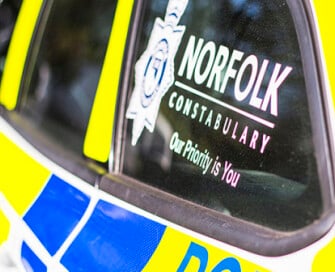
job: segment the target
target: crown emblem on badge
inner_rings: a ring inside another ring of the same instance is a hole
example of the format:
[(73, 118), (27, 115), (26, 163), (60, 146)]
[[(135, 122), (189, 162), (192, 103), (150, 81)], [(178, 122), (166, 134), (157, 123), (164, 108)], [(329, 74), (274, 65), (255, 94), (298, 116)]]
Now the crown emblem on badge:
[(174, 59), (176, 54), (185, 30), (185, 26), (178, 25), (181, 17), (185, 10), (189, 0), (170, 0), (167, 7), (164, 21), (160, 18), (156, 18), (149, 40), (148, 44), (146, 49), (137, 62), (135, 66), (135, 85), (126, 114), (126, 119), (133, 119), (132, 138), (132, 145), (135, 145), (140, 137), (145, 126), (151, 132), (153, 132), (162, 99), (174, 82)]

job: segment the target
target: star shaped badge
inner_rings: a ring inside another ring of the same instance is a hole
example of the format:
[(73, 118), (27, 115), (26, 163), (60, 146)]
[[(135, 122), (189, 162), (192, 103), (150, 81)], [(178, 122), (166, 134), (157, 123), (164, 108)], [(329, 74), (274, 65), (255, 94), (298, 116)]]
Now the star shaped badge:
[(162, 99), (174, 82), (174, 59), (185, 31), (185, 26), (178, 25), (179, 21), (187, 6), (189, 0), (170, 0), (168, 4), (164, 21), (160, 18), (156, 18), (149, 40), (148, 44), (146, 49), (137, 62), (135, 66), (135, 85), (126, 114), (126, 119), (133, 119), (132, 138), (132, 145), (136, 145), (145, 126), (151, 132), (153, 132)]

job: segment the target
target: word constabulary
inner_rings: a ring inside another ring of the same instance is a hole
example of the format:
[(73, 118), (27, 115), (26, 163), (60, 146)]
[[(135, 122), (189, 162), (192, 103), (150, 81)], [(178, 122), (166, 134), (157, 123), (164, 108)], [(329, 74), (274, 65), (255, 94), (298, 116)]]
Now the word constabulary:
[(196, 101), (186, 97), (174, 91), (170, 94), (168, 102), (168, 107), (178, 112), (191, 119), (199, 122), (212, 129), (216, 131), (220, 129), (223, 135), (229, 137), (233, 140), (250, 148), (251, 149), (259, 151), (262, 155), (265, 151), (272, 137), (264, 133), (262, 133), (255, 129), (251, 130), (249, 126), (242, 125), (237, 121), (227, 116), (224, 117), (221, 113), (217, 112), (202, 104)]

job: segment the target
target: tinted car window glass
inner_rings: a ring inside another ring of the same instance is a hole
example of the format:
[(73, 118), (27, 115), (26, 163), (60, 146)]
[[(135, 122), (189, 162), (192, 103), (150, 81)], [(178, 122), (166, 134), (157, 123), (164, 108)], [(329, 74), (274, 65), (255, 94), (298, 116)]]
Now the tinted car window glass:
[(234, 0), (216, 1), (149, 1), (139, 30), (140, 36), (135, 58), (133, 84), (129, 92), (125, 116), (125, 134), (122, 169), (123, 173), (183, 198), (227, 214), (280, 230), (292, 230), (305, 226), (320, 216), (322, 209), (312, 124), (300, 50), (296, 31), (288, 5), (284, 0), (266, 1), (257, 0), (241, 1)]
[(9, 43), (14, 26), (16, 19), (21, 3), (21, 1), (17, 0), (19, 1), (0, 1), (0, 83), (1, 81), (2, 75), (4, 67), (5, 60), (7, 53)]
[(40, 46), (38, 40), (41, 33), (37, 32), (36, 41), (33, 45), (31, 52), (38, 52), (36, 60), (33, 53), (29, 67), (33, 66), (31, 78), (28, 69), (26, 83), (28, 87), (24, 94), (21, 107), (25, 114), (33, 118), (34, 122), (39, 129), (69, 149), (81, 153), (83, 141), (103, 62), (113, 19), (116, 2), (104, 0), (94, 1), (63, 0), (53, 2), (41, 39)]

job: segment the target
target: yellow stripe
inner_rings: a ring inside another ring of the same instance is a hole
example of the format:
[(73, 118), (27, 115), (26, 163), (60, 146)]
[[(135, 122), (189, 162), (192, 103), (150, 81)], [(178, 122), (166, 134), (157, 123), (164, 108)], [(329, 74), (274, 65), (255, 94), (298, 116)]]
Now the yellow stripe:
[[(195, 243), (208, 253), (208, 257), (205, 271), (212, 271), (220, 262), (227, 258), (232, 257), (236, 259), (239, 263), (242, 271), (269, 271), (257, 265), (215, 247), (193, 238), (173, 229), (168, 227), (165, 232), (159, 245), (155, 252), (143, 271), (147, 272), (156, 271), (161, 271), (163, 266), (164, 271), (177, 271), (181, 264), (191, 243), (191, 242)], [(192, 258), (188, 264), (185, 271), (203, 271), (205, 270), (199, 270), (200, 262), (199, 258)]]
[(113, 128), (116, 103), (120, 76), (122, 65), (124, 50), (126, 42), (128, 29), (129, 26), (134, 0), (119, 0), (117, 6), (108, 47), (102, 72), (97, 91), (86, 135), (84, 146), (84, 154), (89, 157), (98, 161), (104, 162), (107, 161), (111, 147), (112, 132)]
[[(47, 181), (51, 173), (30, 157), (20, 149), (4, 135), (0, 133), (0, 190), (5, 196), (19, 215), (23, 215), (35, 199)], [(7, 238), (9, 229), (9, 224), (2, 213), (0, 211), (0, 244)]]
[(31, 1), (25, 0), (22, 4), (13, 34), (10, 46), (6, 60), (5, 66), (0, 89), (0, 102), (4, 104), (8, 110), (13, 110), (16, 106), (19, 94), (19, 90), (23, 71), (31, 40), (40, 11), (42, 6), (43, 0), (37, 0)]
[(314, 4), (316, 11), (321, 34), (321, 38), (325, 55), (327, 68), (331, 86), (332, 92), (333, 102), (335, 106), (335, 45), (334, 34), (335, 16), (334, 18), (335, 2), (333, 1), (326, 1), (314, 0)]
[(333, 265), (335, 257), (335, 239), (334, 239), (324, 248), (319, 252), (318, 253), (315, 258), (313, 263), (313, 267), (312, 271), (315, 272), (317, 272), (330, 271), (330, 267)]
[(9, 232), (10, 226), (9, 222), (2, 212), (0, 210), (0, 245), (7, 239)]

